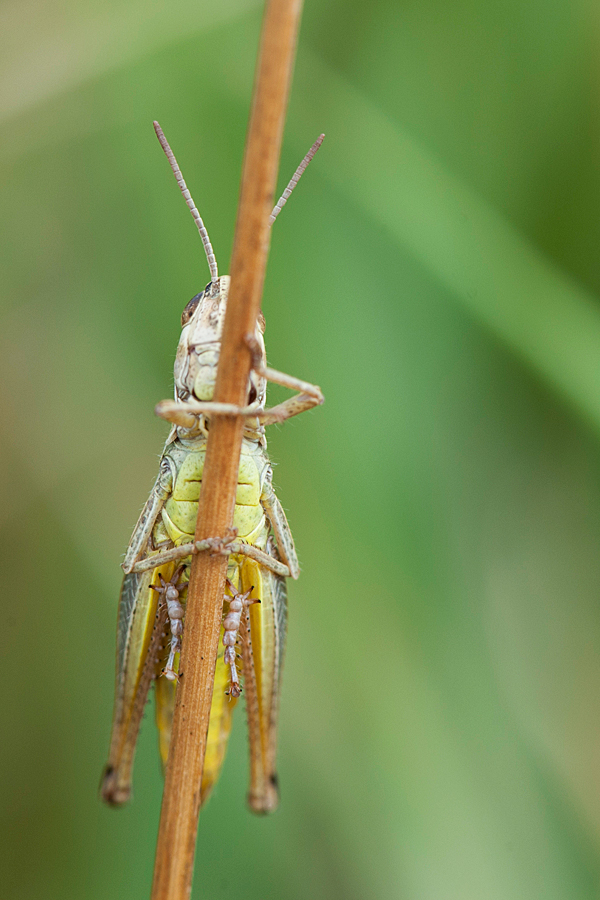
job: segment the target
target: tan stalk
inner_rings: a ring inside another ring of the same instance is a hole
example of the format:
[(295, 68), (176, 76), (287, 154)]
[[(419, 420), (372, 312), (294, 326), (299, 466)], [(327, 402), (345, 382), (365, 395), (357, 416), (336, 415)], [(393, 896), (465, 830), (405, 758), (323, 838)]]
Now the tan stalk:
[[(264, 18), (245, 154), (231, 268), (231, 285), (224, 327), (214, 400), (244, 407), (252, 356), (245, 337), (253, 334), (259, 310), (269, 246), (269, 216), (272, 210), (284, 123), (302, 4), (301, 0), (268, 0)], [(226, 556), (200, 553), (192, 559), (180, 669), (182, 677), (178, 687), (157, 844), (152, 900), (186, 900), (190, 897), (200, 800), (200, 789), (221, 620), (227, 563)], [(196, 541), (226, 533), (232, 526), (244, 419), (238, 416), (218, 417), (211, 422), (195, 535)]]

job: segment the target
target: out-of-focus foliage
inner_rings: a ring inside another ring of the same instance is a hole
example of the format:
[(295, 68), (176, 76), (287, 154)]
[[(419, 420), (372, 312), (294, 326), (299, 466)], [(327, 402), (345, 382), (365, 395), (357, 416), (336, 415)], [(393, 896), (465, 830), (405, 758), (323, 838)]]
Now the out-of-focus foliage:
[[(327, 405), (274, 431), (270, 440), (279, 494), (288, 511), (305, 571), (291, 590), (291, 617), (281, 723), (281, 810), (269, 820), (254, 819), (244, 808), (247, 768), (243, 714), (238, 720), (222, 780), (201, 819), (194, 897), (301, 900), (590, 900), (599, 896), (600, 788), (600, 212), (598, 14), (592, 5), (578, 2), (315, 0), (306, 7), (281, 169), (282, 186), (320, 130), (327, 140), (275, 227), (264, 304), (271, 365), (323, 385)], [(1, 531), (4, 634), (0, 893), (15, 900), (95, 900), (148, 898), (162, 782), (151, 720), (143, 728), (131, 807), (119, 813), (101, 807), (95, 792), (108, 742), (112, 697), (114, 627), (122, 551), (154, 477), (166, 426), (151, 415), (154, 404), (169, 393), (180, 311), (209, 278), (199, 239), (151, 128), (155, 117), (166, 130), (210, 233), (223, 273), (228, 266), (260, 15), (254, 0), (12, 2), (0, 8), (3, 74), (0, 81), (2, 301), (0, 324)]]

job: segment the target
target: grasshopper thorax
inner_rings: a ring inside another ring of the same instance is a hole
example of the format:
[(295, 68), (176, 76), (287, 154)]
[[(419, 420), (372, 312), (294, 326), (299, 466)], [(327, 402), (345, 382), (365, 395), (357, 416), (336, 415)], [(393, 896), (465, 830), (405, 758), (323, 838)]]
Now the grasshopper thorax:
[[(229, 276), (222, 276), (211, 282), (187, 304), (182, 314), (182, 331), (175, 359), (174, 374), (176, 397), (181, 400), (195, 399), (206, 403), (213, 399), (223, 326), (227, 303), (230, 280)], [(266, 398), (266, 381), (252, 370), (249, 380), (247, 402), (263, 409)], [(261, 363), (266, 366), (266, 360), (263, 333), (264, 321), (261, 314), (253, 335), (261, 352)]]

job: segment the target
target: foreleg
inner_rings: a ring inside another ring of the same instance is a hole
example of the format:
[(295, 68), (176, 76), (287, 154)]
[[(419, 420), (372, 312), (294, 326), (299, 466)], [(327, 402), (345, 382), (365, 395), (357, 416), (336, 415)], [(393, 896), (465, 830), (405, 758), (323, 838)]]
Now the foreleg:
[(261, 410), (256, 405), (240, 406), (233, 404), (191, 400), (182, 401), (170, 400), (162, 400), (155, 408), (155, 414), (176, 425), (191, 430), (196, 423), (196, 416), (204, 415), (244, 416), (250, 423), (258, 421), (263, 426), (282, 422), (302, 412), (324, 403), (324, 397), (321, 389), (317, 386), (264, 365), (261, 351), (254, 336), (247, 336), (246, 341), (252, 353), (252, 369), (260, 376), (271, 382), (298, 392), (296, 395), (269, 409)]

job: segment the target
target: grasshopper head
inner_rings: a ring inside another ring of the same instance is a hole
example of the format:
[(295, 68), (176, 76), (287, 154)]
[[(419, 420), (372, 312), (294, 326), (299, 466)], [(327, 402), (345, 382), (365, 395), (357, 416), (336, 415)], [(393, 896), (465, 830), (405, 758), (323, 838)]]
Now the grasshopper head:
[[(192, 298), (182, 313), (182, 331), (176, 355), (174, 370), (176, 397), (181, 400), (192, 399), (210, 402), (213, 398), (223, 325), (227, 303), (230, 280), (229, 276), (222, 276), (207, 285), (204, 291)], [(264, 407), (266, 396), (266, 381), (252, 371), (249, 379), (247, 404), (258, 402), (259, 407)], [(263, 365), (266, 365), (263, 334), (264, 322), (261, 314), (255, 330), (255, 337), (261, 352)]]
[[(155, 120), (154, 129), (197, 226), (204, 248), (211, 275), (211, 282), (187, 304), (182, 315), (182, 332), (177, 351), (174, 370), (176, 398), (180, 400), (195, 399), (202, 402), (210, 402), (213, 398), (222, 332), (230, 280), (228, 276), (219, 277), (217, 263), (206, 228), (190, 194), (174, 155), (159, 124)], [(321, 145), (324, 135), (320, 135), (302, 161), (270, 216), (269, 225), (274, 222), (307, 166)], [(248, 386), (247, 405), (256, 404), (257, 408), (264, 409), (266, 398), (266, 380), (251, 370)], [(255, 345), (252, 349), (254, 356), (259, 355), (262, 368), (266, 368), (266, 360), (263, 336), (264, 330), (264, 319), (260, 313), (254, 333)]]

